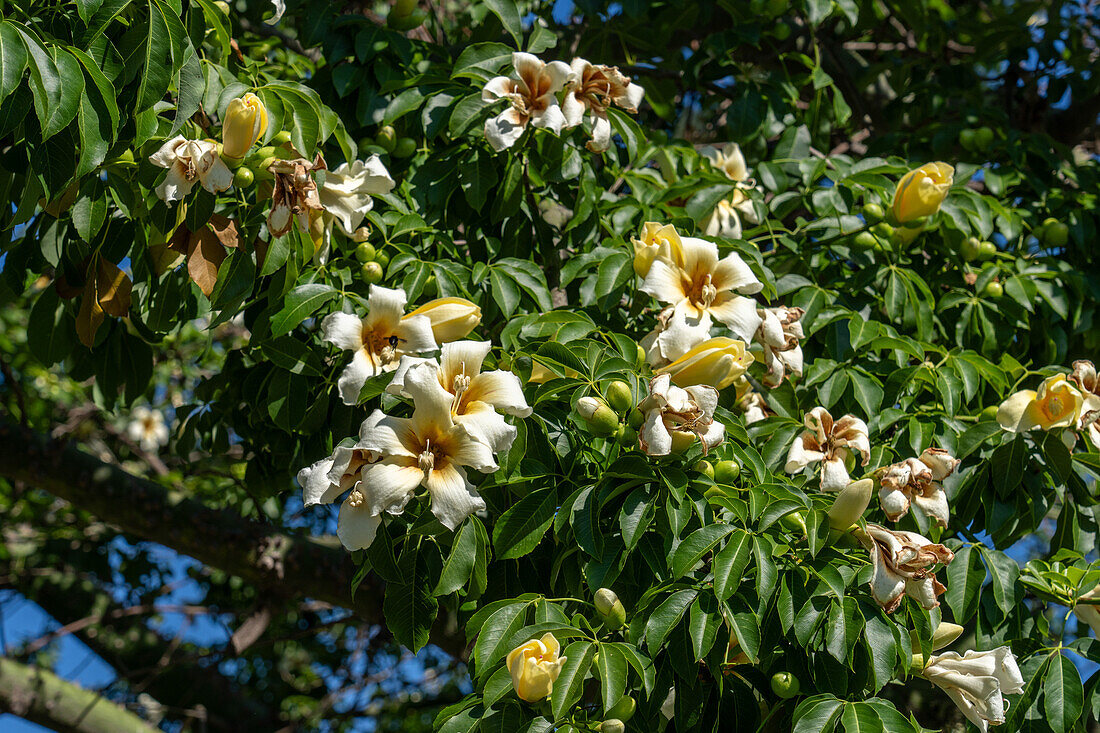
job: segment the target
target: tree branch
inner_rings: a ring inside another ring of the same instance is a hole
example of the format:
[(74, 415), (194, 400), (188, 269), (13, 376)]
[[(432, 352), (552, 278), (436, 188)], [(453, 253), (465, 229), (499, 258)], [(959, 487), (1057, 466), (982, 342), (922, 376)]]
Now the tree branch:
[(61, 733), (157, 733), (158, 729), (139, 717), (94, 692), (65, 681), (47, 670), (23, 665), (8, 659), (0, 658), (0, 708)]
[[(350, 609), (370, 624), (383, 624), (381, 581), (368, 575), (352, 599), (351, 582), (356, 570), (348, 554), (336, 544), (284, 532), (240, 518), (236, 513), (213, 510), (192, 499), (176, 500), (163, 486), (133, 475), (69, 445), (19, 427), (0, 420), (0, 475), (45, 490), (139, 537), (165, 545), (199, 561), (263, 587), (277, 595), (314, 598)], [(432, 642), (451, 655), (461, 656), (465, 646), (462, 630), (450, 627), (441, 616), (433, 629)]]

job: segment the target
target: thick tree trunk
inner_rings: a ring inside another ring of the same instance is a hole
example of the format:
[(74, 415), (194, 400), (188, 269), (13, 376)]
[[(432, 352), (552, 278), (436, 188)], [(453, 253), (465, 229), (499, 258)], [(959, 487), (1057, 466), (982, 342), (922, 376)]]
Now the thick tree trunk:
[[(355, 611), (366, 623), (383, 624), (381, 580), (367, 576), (352, 598), (351, 582), (356, 569), (347, 552), (335, 542), (327, 543), (249, 521), (233, 513), (210, 509), (195, 500), (174, 497), (163, 486), (136, 476), (73, 447), (0, 420), (0, 475), (45, 490), (137, 536), (163, 545), (264, 588), (277, 596), (314, 598)], [(462, 630), (438, 620), (430, 640), (451, 655), (462, 655), (465, 645)]]
[(159, 730), (136, 715), (103, 698), (99, 694), (63, 680), (47, 670), (28, 666), (0, 657), (0, 709), (44, 726), (60, 733), (155, 733)]

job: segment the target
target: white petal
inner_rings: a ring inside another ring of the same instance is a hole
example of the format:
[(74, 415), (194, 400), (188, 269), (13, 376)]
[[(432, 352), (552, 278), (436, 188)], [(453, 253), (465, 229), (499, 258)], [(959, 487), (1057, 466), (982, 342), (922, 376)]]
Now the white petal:
[(359, 351), (363, 345), (362, 329), (363, 323), (359, 317), (346, 313), (339, 312), (330, 314), (323, 319), (321, 326), (322, 340), (335, 345), (344, 350)]
[(400, 360), (391, 381), (386, 388), (386, 393), (407, 397), (411, 396), (405, 391), (404, 384), (405, 377), (410, 369), (421, 364), (430, 363), (434, 365), (438, 368), (438, 364), (435, 359), (404, 355)]
[(640, 289), (661, 302), (675, 305), (686, 298), (680, 270), (671, 266), (661, 259), (655, 259), (651, 266)]
[(480, 374), (471, 380), (467, 399), (473, 401), (480, 401), (488, 404), (503, 412), (520, 417), (527, 417), (532, 413), (532, 409), (527, 403), (518, 377), (510, 371), (497, 370)]
[(383, 511), (396, 514), (401, 512), (424, 478), (424, 473), (416, 466), (398, 459), (384, 458), (382, 462), (366, 466), (363, 471), (363, 478), (356, 486), (362, 493), (366, 500), (364, 506), (368, 508), (371, 514), (379, 514)]
[(724, 291), (718, 297), (708, 310), (716, 319), (727, 325), (734, 334), (748, 345), (762, 322), (757, 310), (757, 304), (753, 299), (737, 295), (730, 296)]
[(216, 193), (227, 190), (232, 187), (234, 175), (220, 158), (215, 156), (212, 161), (209, 168), (204, 174), (200, 174), (200, 179), (204, 188), (212, 193)]
[(587, 149), (593, 152), (603, 152), (609, 149), (611, 141), (611, 125), (609, 120), (606, 115), (596, 113), (593, 117), (593, 131), (592, 138), (586, 145)]
[(896, 522), (909, 511), (910, 503), (908, 496), (901, 490), (890, 488), (884, 485), (880, 488), (879, 495), (880, 506), (890, 521)]
[(541, 71), (541, 75), (540, 82), (548, 82), (549, 86), (538, 91), (555, 93), (561, 90), (572, 75), (572, 70), (570, 66), (560, 61), (555, 60), (546, 64)]
[(369, 311), (367, 317), (364, 321), (364, 328), (382, 333), (392, 333), (399, 324), (404, 313), (407, 300), (407, 296), (403, 289), (391, 289), (376, 285), (371, 285), (368, 297), (368, 305)]
[(376, 410), (361, 427), (360, 437), (354, 448), (384, 458), (402, 457), (410, 461), (415, 460), (418, 449), (418, 442), (410, 419), (393, 417), (382, 414), (380, 410)]
[(408, 353), (412, 354), (433, 351), (438, 348), (435, 340), (430, 318), (423, 315), (410, 315), (402, 318), (392, 333), (400, 339), (397, 351), (402, 354)]
[(656, 336), (655, 341), (657, 352), (662, 359), (670, 363), (682, 357), (694, 348), (708, 339), (711, 327), (711, 319), (709, 314), (704, 314), (703, 318), (699, 319), (687, 317), (682, 311), (674, 311), (670, 317), (664, 330)]
[(182, 199), (189, 195), (194, 186), (196, 181), (194, 179), (188, 180), (183, 174), (178, 171), (176, 167), (172, 167), (161, 185), (156, 188), (156, 192), (159, 197), (167, 203), (171, 203)]
[(507, 423), (502, 415), (498, 413), (489, 405), (483, 402), (472, 402), (467, 407), (465, 411), (454, 418), (455, 422), (463, 427), (474, 438), (490, 447), (494, 451), (498, 453), (509, 451), (518, 431), (516, 427)]
[(159, 167), (171, 169), (177, 159), (177, 148), (188, 141), (181, 134), (177, 136), (163, 143), (162, 145), (156, 152), (149, 156), (149, 161)]
[(484, 359), (491, 350), (493, 344), (489, 341), (456, 341), (441, 345), (440, 363), (445, 386), (450, 386), (455, 376), (463, 374), (470, 377), (474, 377), (480, 373)]
[(784, 469), (788, 473), (793, 474), (799, 472), (812, 463), (820, 461), (824, 459), (824, 454), (818, 450), (809, 448), (806, 443), (806, 438), (807, 434), (803, 433), (798, 436), (789, 450)]
[(425, 363), (413, 367), (406, 373), (404, 381), (404, 391), (413, 401), (415, 409), (412, 419), (414, 428), (418, 435), (430, 434), (433, 426), (443, 426), (444, 429), (452, 424), (451, 412), (454, 396), (439, 383), (438, 368), (434, 363)]
[(345, 501), (340, 508), (337, 530), (337, 535), (344, 547), (349, 551), (353, 551), (367, 548), (374, 540), (381, 521), (379, 516), (371, 514), (365, 504), (356, 507), (352, 506)]
[(493, 101), (504, 98), (515, 92), (515, 80), (509, 77), (503, 76), (498, 76), (488, 81), (482, 91), (482, 99), (485, 101)]
[(328, 456), (300, 470), (297, 475), (297, 481), (303, 490), (303, 502), (306, 507), (321, 503), (328, 504), (335, 500), (339, 493), (339, 485), (335, 485), (329, 480), (328, 475), (333, 466), (334, 456)]
[(562, 111), (565, 121), (565, 128), (572, 128), (581, 124), (586, 110), (586, 106), (583, 101), (574, 93), (567, 93), (562, 104)]
[(539, 100), (546, 105), (544, 108), (536, 110), (531, 117), (531, 124), (537, 128), (548, 129), (556, 133), (560, 133), (565, 124), (565, 118), (556, 100), (552, 96), (547, 99)]
[(846, 487), (852, 481), (845, 466), (843, 459), (837, 458), (830, 459), (826, 458), (823, 462), (821, 468), (821, 489), (825, 491), (839, 491)]
[(452, 435), (450, 457), (455, 464), (470, 467), (483, 473), (489, 473), (498, 469), (498, 465), (495, 459), (491, 448), (471, 435), (461, 426), (454, 426)]
[(431, 510), (443, 525), (452, 531), (459, 526), (465, 518), (474, 513), (485, 509), (486, 505), (467, 478), (465, 472), (461, 467), (448, 462), (443, 468), (431, 471), (425, 483), (431, 495)]
[(344, 370), (338, 381), (338, 389), (342, 402), (346, 405), (354, 405), (358, 403), (360, 393), (366, 381), (380, 372), (367, 353), (361, 349), (354, 354), (352, 360)]
[(526, 126), (526, 119), (521, 116), (513, 109), (509, 109), (497, 116), (489, 119), (485, 122), (484, 133), (492, 148), (498, 152), (513, 146), (523, 134)]
[(661, 410), (653, 409), (646, 412), (645, 421), (639, 433), (640, 442), (643, 449), (648, 455), (655, 456), (669, 455), (672, 448), (672, 437), (664, 423)]

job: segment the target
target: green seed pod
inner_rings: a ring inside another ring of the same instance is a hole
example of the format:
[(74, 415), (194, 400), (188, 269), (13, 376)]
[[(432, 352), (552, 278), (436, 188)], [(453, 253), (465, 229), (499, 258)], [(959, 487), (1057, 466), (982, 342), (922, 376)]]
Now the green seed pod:
[(714, 466), (706, 460), (701, 459), (693, 465), (693, 469), (699, 473), (705, 475), (714, 480), (715, 472)]
[(608, 717), (626, 722), (632, 718), (636, 710), (636, 702), (632, 696), (625, 695), (617, 701), (607, 712)]
[(356, 259), (363, 263), (370, 262), (374, 260), (376, 253), (375, 248), (370, 244), (366, 242), (362, 242), (356, 247), (355, 254)]
[(625, 733), (625, 725), (621, 720), (614, 718), (610, 718), (603, 721), (599, 726), (598, 730), (602, 733)]
[(864, 204), (861, 211), (865, 220), (873, 224), (883, 220), (885, 216), (885, 212), (882, 206), (877, 203), (872, 202)]
[(789, 699), (798, 695), (800, 688), (799, 679), (789, 672), (778, 672), (772, 676), (770, 683), (773, 692), (779, 697), (783, 699)]
[(616, 440), (621, 447), (632, 447), (638, 445), (638, 434), (636, 430), (625, 424), (620, 424), (617, 429), (615, 435)]
[(616, 380), (609, 383), (605, 390), (605, 396), (608, 404), (617, 412), (624, 415), (633, 405), (633, 396), (630, 386), (624, 381), (620, 380)]
[(363, 263), (361, 270), (361, 274), (364, 280), (370, 284), (378, 284), (383, 279), (384, 273), (382, 267), (375, 261)]
[(716, 482), (722, 484), (732, 484), (739, 476), (741, 467), (737, 461), (731, 460), (724, 460), (715, 464), (713, 474)]

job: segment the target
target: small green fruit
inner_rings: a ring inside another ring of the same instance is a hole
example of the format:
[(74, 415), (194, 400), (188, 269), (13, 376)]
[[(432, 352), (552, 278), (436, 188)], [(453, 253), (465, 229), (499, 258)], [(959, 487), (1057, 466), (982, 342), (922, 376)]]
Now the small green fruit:
[(853, 247), (858, 250), (865, 251), (873, 249), (878, 242), (877, 238), (869, 231), (861, 231), (853, 238)]
[(615, 438), (620, 446), (629, 448), (638, 445), (638, 434), (636, 430), (625, 424), (620, 424), (616, 431)]
[(613, 629), (621, 628), (626, 622), (626, 613), (625, 608), (614, 592), (607, 588), (601, 588), (596, 591), (594, 598), (594, 604), (598, 614), (606, 627)]
[(358, 148), (361, 152), (374, 145), (374, 138), (368, 136), (364, 136), (357, 141)]
[(607, 437), (614, 435), (620, 423), (619, 416), (606, 405), (600, 404), (587, 421), (591, 430), (596, 436)]
[(631, 388), (627, 383), (621, 380), (614, 380), (608, 384), (605, 390), (605, 397), (609, 405), (620, 414), (625, 414), (633, 405), (633, 397)]
[(672, 444), (671, 447), (671, 454), (682, 454), (688, 450), (696, 441), (697, 437), (695, 433), (676, 430), (671, 431)]
[(364, 280), (370, 284), (378, 284), (383, 278), (384, 272), (382, 267), (379, 263), (371, 261), (363, 264), (361, 270), (361, 274)]
[(779, 697), (783, 699), (789, 699), (798, 695), (800, 688), (799, 679), (789, 672), (779, 672), (772, 676), (770, 683), (773, 692)]
[(997, 415), (998, 409), (998, 405), (990, 405), (983, 409), (979, 415), (979, 420), (995, 420)]
[(1067, 225), (1054, 219), (1047, 219), (1044, 223), (1043, 228), (1044, 230), (1042, 238), (1045, 244), (1054, 247), (1063, 247), (1068, 243), (1069, 235), (1069, 229)]
[(980, 242), (978, 258), (979, 261), (987, 261), (993, 258), (997, 254), (998, 250), (996, 246), (993, 242), (987, 240)]
[(607, 712), (608, 717), (626, 722), (632, 718), (636, 710), (636, 702), (632, 696), (625, 695), (617, 701)]
[(789, 4), (788, 0), (768, 0), (766, 10), (767, 14), (772, 17), (776, 17), (783, 14), (788, 10)]
[(417, 143), (413, 138), (404, 137), (397, 140), (392, 155), (396, 158), (406, 158), (412, 156), (416, 151), (417, 147)]
[(646, 361), (646, 350), (640, 345), (637, 346), (636, 361), (636, 365), (639, 366), (643, 365)]
[(249, 187), (254, 183), (255, 177), (254, 173), (250, 168), (241, 166), (235, 173), (233, 180), (233, 185), (238, 188), (245, 188)]
[(383, 251), (378, 250), (376, 253), (374, 260), (379, 263), (383, 267), (387, 267), (390, 261), (390, 256)]
[(964, 129), (959, 134), (959, 142), (965, 150), (975, 150), (977, 146), (977, 131), (974, 129)]
[(872, 202), (865, 204), (862, 208), (862, 213), (865, 220), (871, 223), (876, 223), (882, 220), (885, 216), (885, 212), (882, 206), (877, 203)]
[(231, 9), (228, 3), (223, 0), (217, 0), (213, 3), (224, 15), (228, 16), (230, 15)]
[(981, 241), (974, 237), (970, 237), (963, 241), (961, 249), (962, 258), (966, 261), (971, 262), (979, 258), (981, 249)]
[(714, 467), (714, 478), (717, 483), (724, 484), (732, 484), (739, 476), (741, 467), (738, 462), (731, 460), (724, 460), (718, 462)]
[(772, 33), (777, 40), (783, 41), (790, 37), (792, 31), (791, 27), (786, 23), (781, 21), (776, 23), (772, 30)]
[(276, 157), (277, 152), (275, 147), (271, 145), (267, 145), (256, 149), (249, 157), (261, 160), (262, 161), (268, 158), (272, 158)]
[(274, 146), (281, 146), (290, 143), (291, 139), (291, 133), (287, 130), (281, 130), (272, 137), (270, 144)]
[(423, 24), (428, 14), (426, 9), (415, 9), (407, 15), (401, 16), (391, 12), (387, 19), (387, 25), (391, 28), (398, 31), (407, 31), (418, 27)]
[(891, 225), (885, 222), (879, 222), (872, 227), (871, 231), (880, 238), (887, 241), (893, 235), (894, 229)]
[(983, 151), (987, 150), (992, 144), (994, 140), (994, 134), (991, 128), (984, 126), (975, 131), (975, 144), (978, 150)]
[(705, 460), (701, 459), (693, 465), (693, 469), (697, 472), (704, 475), (713, 480), (715, 475), (715, 470), (713, 465)]
[(1002, 297), (1004, 293), (1004, 289), (1002, 284), (995, 280), (988, 282), (983, 290), (983, 296), (990, 298), (998, 298)]
[(396, 0), (391, 13), (401, 16), (407, 16), (417, 8), (418, 0)]
[(598, 725), (598, 729), (600, 733), (625, 733), (625, 725), (621, 720), (614, 718), (608, 718)]
[(356, 247), (355, 254), (356, 259), (363, 263), (372, 262), (375, 258), (376, 252), (374, 246), (366, 242), (362, 242)]
[(386, 125), (380, 130), (375, 139), (375, 144), (384, 149), (386, 153), (392, 153), (395, 147), (397, 140), (397, 136), (395, 128), (391, 125)]
[(644, 414), (639, 410), (635, 408), (628, 413), (626, 417), (627, 424), (634, 429), (637, 430), (644, 424), (645, 418)]

